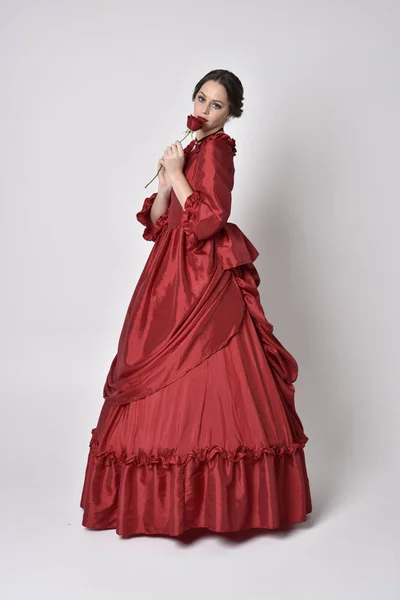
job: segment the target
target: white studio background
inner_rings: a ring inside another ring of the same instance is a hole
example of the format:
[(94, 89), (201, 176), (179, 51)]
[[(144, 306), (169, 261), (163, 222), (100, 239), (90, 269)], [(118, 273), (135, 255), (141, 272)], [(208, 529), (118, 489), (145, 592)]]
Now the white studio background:
[[(70, 599), (254, 599), (392, 600), (400, 594), (399, 579), (394, 566), (399, 549), (399, 394), (395, 378), (399, 354), (398, 220), (400, 119), (399, 36), (400, 6), (393, 0), (316, 0), (157, 2), (82, 0), (0, 1), (1, 94), (0, 111), (2, 305), (1, 522), (1, 584), (3, 600)], [(95, 532), (82, 528), (79, 504), (90, 435), (101, 409), (103, 384), (116, 349), (126, 309), (151, 247), (142, 237), (143, 227), (135, 220), (145, 198), (158, 188), (156, 182), (145, 189), (166, 146), (183, 137), (195, 82), (213, 68), (227, 68), (239, 76), (245, 89), (244, 114), (225, 128), (237, 143), (232, 218), (257, 247), (262, 303), (276, 335), (300, 363), (295, 402), (309, 439), (306, 452), (314, 512), (290, 533), (273, 533), (235, 542), (211, 534), (187, 544), (163, 537), (120, 538), (114, 530)]]

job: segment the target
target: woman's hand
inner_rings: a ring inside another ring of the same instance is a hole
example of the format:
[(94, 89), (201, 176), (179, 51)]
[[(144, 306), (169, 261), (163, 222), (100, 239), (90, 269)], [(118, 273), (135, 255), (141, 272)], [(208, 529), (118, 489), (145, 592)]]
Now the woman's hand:
[(184, 151), (180, 141), (176, 141), (176, 142), (166, 148), (163, 157), (163, 164), (168, 175), (173, 176), (177, 173), (182, 172), (185, 161)]
[[(172, 185), (168, 176), (168, 174), (165, 168), (164, 167), (164, 157), (161, 157), (158, 162), (157, 165), (157, 173), (159, 170), (158, 176), (159, 192), (160, 190), (164, 191), (168, 191), (172, 190)], [(159, 171), (160, 167), (162, 169)]]

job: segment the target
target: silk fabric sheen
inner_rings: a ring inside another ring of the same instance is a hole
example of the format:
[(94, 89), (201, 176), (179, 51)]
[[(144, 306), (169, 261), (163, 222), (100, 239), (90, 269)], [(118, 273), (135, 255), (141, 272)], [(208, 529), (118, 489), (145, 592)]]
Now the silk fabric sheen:
[[(157, 193), (146, 199), (142, 210), (136, 217), (146, 228), (143, 235), (146, 239), (156, 241), (131, 300), (123, 326), (116, 355), (112, 363), (104, 388), (104, 399), (113, 404), (122, 404), (144, 398), (181, 377), (227, 343), (239, 330), (246, 306), (251, 311), (267, 351), (281, 376), (293, 382), (297, 376), (297, 363), (272, 335), (272, 325), (266, 321), (256, 291), (250, 288), (259, 285), (260, 279), (252, 263), (258, 255), (258, 251), (236, 225), (227, 222), (230, 212), (234, 173), (232, 144), (227, 134), (221, 133), (201, 142), (192, 152), (186, 151), (184, 173), (194, 192), (186, 200), (184, 211), (172, 190), (168, 214), (160, 216), (155, 227), (150, 218), (151, 205)], [(247, 282), (231, 269), (245, 263), (253, 278), (253, 284), (247, 277)]]
[(204, 137), (196, 147), (194, 139), (185, 149), (184, 174), (193, 190), (183, 208), (172, 190), (167, 211), (153, 224), (150, 213), (156, 193), (145, 199), (137, 218), (144, 226), (143, 237), (154, 244), (129, 304), (119, 341), (103, 390), (104, 402), (97, 427), (93, 429), (81, 505), (85, 510), (82, 524), (93, 529), (115, 528), (119, 534), (154, 533), (177, 535), (192, 527), (207, 527), (216, 531), (226, 531), (254, 527), (274, 528), (304, 520), (311, 509), (311, 499), (303, 449), (308, 439), (295, 409), (293, 384), (298, 374), (298, 364), (273, 334), (273, 327), (264, 314), (258, 291), (260, 277), (253, 263), (259, 252), (236, 225), (229, 222), (234, 174), (235, 141), (222, 131)]

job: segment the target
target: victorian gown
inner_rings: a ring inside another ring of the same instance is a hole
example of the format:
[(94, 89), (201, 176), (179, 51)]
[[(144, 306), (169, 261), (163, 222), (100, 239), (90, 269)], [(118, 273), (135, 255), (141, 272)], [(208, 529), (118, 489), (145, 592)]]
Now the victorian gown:
[(294, 385), (298, 372), (297, 362), (273, 334), (273, 326), (265, 317), (258, 290), (260, 277), (253, 263), (260, 253), (234, 223), (228, 222), (234, 178), (235, 141), (221, 129), (197, 141), (193, 139), (184, 149), (185, 160), (183, 171), (193, 191), (187, 198), (183, 209), (172, 189), (167, 211), (153, 224), (149, 214), (157, 192), (145, 199), (137, 219), (144, 227), (143, 238), (154, 243), (132, 296), (119, 339), (117, 352), (108, 372), (103, 391), (104, 401), (96, 427), (92, 429), (81, 499), (83, 514), (82, 525), (90, 529), (115, 529), (118, 535), (157, 534), (176, 536), (191, 528), (205, 528), (219, 533), (255, 528), (278, 529), (306, 520), (306, 514), (311, 512), (311, 498), (304, 453), (307, 438), (294, 404)]

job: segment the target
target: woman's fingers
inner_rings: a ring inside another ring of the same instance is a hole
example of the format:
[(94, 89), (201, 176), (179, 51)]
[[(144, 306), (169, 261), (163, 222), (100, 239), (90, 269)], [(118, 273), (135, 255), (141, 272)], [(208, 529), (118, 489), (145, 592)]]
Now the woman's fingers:
[(182, 150), (182, 146), (180, 141), (178, 140), (172, 144), (171, 145), (166, 147), (165, 153), (170, 152), (178, 151)]

